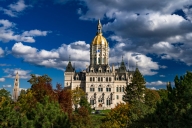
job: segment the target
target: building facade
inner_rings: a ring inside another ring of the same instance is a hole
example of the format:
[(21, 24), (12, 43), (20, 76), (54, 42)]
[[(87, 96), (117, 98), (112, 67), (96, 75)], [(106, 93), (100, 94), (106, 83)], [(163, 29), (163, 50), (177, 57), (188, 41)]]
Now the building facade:
[(117, 69), (116, 70), (113, 64), (110, 68), (109, 61), (109, 45), (107, 41), (102, 35), (102, 26), (99, 19), (97, 28), (97, 32), (96, 35), (90, 45), (90, 64), (87, 68), (87, 69), (81, 72), (76, 72), (70, 60), (67, 66), (64, 74), (65, 76), (64, 80), (65, 88), (71, 89), (72, 90), (78, 87), (84, 90), (86, 94), (88, 101), (91, 105), (91, 107), (96, 109), (97, 110), (114, 108), (118, 103), (123, 102), (122, 97), (123, 99), (124, 92), (126, 85), (130, 83), (133, 76), (133, 71), (129, 71), (127, 70), (122, 56), (122, 61)]

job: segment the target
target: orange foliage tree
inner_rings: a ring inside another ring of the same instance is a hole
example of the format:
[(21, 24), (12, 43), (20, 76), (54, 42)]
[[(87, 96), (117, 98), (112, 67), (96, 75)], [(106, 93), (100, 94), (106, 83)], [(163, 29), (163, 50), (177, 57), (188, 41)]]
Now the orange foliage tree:
[(101, 128), (121, 128), (126, 127), (130, 120), (129, 121), (128, 115), (129, 109), (129, 105), (126, 103), (127, 104), (122, 103), (118, 104), (115, 108), (111, 109), (111, 112), (108, 113), (104, 119), (102, 119), (102, 121)]

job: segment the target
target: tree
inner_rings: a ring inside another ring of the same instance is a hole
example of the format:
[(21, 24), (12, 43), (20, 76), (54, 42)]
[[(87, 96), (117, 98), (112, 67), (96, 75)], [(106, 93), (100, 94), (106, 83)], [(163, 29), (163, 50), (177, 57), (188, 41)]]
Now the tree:
[(81, 88), (77, 87), (73, 90), (72, 91), (72, 101), (75, 107), (75, 109), (76, 111), (80, 102), (81, 97), (86, 95), (85, 94), (85, 93)]
[(127, 126), (127, 125), (130, 121), (129, 117), (128, 116), (129, 109), (130, 109), (128, 104), (125, 104), (121, 103), (119, 104), (108, 113), (104, 119), (102, 119), (102, 123), (101, 128), (122, 128)]
[(150, 127), (153, 123), (153, 127), (167, 127), (171, 128), (172, 127), (191, 127), (192, 125), (192, 81), (192, 74), (191, 72), (187, 72), (185, 75), (180, 77), (176, 76), (174, 81), (175, 83), (175, 87), (172, 87), (170, 83), (167, 85), (167, 89), (168, 93), (167, 99), (163, 99), (157, 106), (157, 107), (156, 111), (152, 114), (148, 116), (148, 122), (150, 119), (150, 123), (149, 125)]
[(14, 106), (15, 105), (11, 104), (11, 101), (6, 99), (6, 97), (2, 97), (0, 103), (0, 127), (6, 128), (10, 128), (16, 126), (18, 126), (18, 123), (19, 113), (18, 113), (14, 110)]
[(166, 99), (167, 99), (168, 95), (168, 91), (165, 89), (160, 89), (156, 91), (159, 93), (160, 97), (161, 100)]
[(67, 113), (69, 118), (71, 118), (72, 114), (72, 110), (73, 112), (72, 107), (72, 91), (70, 90), (62, 89), (62, 91), (58, 93), (58, 101), (60, 105), (60, 107), (61, 107), (63, 111)]
[(29, 89), (26, 94), (24, 94), (20, 95), (16, 104), (16, 106), (18, 106), (20, 110), (21, 113), (26, 114), (30, 113), (32, 109), (33, 108), (34, 108), (37, 102), (36, 98), (34, 96), (34, 92), (31, 92), (33, 91)]
[(146, 83), (143, 77), (138, 68), (137, 67), (133, 75), (133, 78), (130, 84), (126, 86), (125, 93), (123, 100), (126, 102), (131, 103), (138, 101), (144, 102), (145, 85), (145, 83)]
[(83, 106), (77, 109), (77, 113), (74, 113), (72, 117), (72, 128), (92, 128), (91, 121), (91, 119), (88, 111), (87, 108), (86, 108)]
[(79, 107), (84, 107), (88, 110), (89, 114), (90, 114), (92, 110), (90, 105), (89, 102), (88, 102), (86, 97), (84, 96), (83, 95), (80, 99), (79, 105), (81, 106)]
[(156, 90), (146, 89), (145, 90), (145, 104), (149, 106), (151, 108), (155, 110), (156, 106), (156, 104), (159, 100), (160, 102), (160, 97), (158, 92)]
[(66, 114), (62, 111), (61, 110), (59, 105), (58, 102), (51, 101), (49, 97), (47, 96), (45, 96), (43, 102), (41, 103), (39, 102), (37, 103), (35, 108), (32, 108), (32, 111), (28, 117), (29, 120), (33, 120), (34, 127), (40, 128), (40, 127), (44, 128), (51, 127), (57, 128), (70, 127), (70, 124), (68, 119), (67, 114)]
[(11, 96), (10, 92), (3, 88), (4, 89), (0, 89), (0, 103), (3, 97), (7, 99), (8, 100), (12, 99), (11, 98)]
[(48, 96), (53, 100), (57, 100), (57, 98), (54, 91), (53, 91), (51, 83), (51, 79), (48, 75), (38, 76), (37, 76), (33, 74), (31, 74), (31, 79), (27, 81), (32, 85), (31, 88), (31, 89), (34, 94), (35, 99), (39, 102), (43, 101), (44, 97), (45, 96), (47, 95)]

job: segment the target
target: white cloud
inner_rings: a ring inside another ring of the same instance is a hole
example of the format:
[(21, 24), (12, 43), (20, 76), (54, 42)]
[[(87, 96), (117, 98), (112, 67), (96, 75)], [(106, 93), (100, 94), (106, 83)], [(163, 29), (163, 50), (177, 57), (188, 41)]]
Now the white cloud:
[(17, 68), (14, 69), (9, 68), (3, 69), (4, 73), (8, 74), (4, 77), (11, 78), (15, 78), (15, 77), (18, 71), (18, 73), (20, 78), (22, 79), (26, 79), (30, 78), (30, 72), (32, 71), (28, 70), (24, 70)]
[[(153, 1), (149, 0), (145, 1), (136, 1), (118, 0), (114, 1), (108, 0), (104, 0), (100, 1), (96, 0), (83, 0), (84, 6), (88, 9), (85, 12), (82, 6), (81, 11), (80, 19), (87, 20), (104, 19), (106, 23), (107, 19), (109, 22), (103, 25), (103, 31), (106, 32), (108, 31), (113, 32), (113, 35), (108, 38), (119, 43), (126, 43), (122, 51), (133, 52), (137, 52), (143, 54), (153, 54), (157, 55), (163, 59), (172, 59), (177, 61), (181, 61), (190, 66), (192, 63), (190, 56), (192, 53), (191, 46), (192, 48), (192, 20), (192, 16), (191, 0), (187, 0), (179, 1), (175, 2), (175, 0), (163, 1)], [(178, 10), (183, 10), (187, 19), (177, 14), (172, 14)], [(183, 43), (183, 45), (176, 46), (177, 42)]]
[(48, 32), (49, 31), (42, 31), (35, 29), (37, 30), (32, 30), (23, 32), (22, 36), (25, 36), (23, 37), (28, 36), (26, 37), (30, 36), (34, 37), (35, 36), (46, 36)]
[(0, 82), (4, 82), (5, 80), (5, 78), (0, 78)]
[(21, 14), (21, 12), (25, 10), (27, 7), (32, 7), (30, 5), (26, 5), (24, 2), (24, 0), (19, 0), (18, 2), (8, 5), (8, 9), (0, 7), (0, 11), (1, 11), (5, 12), (3, 13), (11, 17), (18, 17), (19, 14)]
[(188, 20), (190, 20), (192, 23), (192, 8), (186, 7), (188, 8), (183, 8), (183, 10)]
[(122, 43), (117, 43), (114, 47), (110, 49), (110, 54), (109, 54), (110, 56), (109, 61), (110, 63), (114, 63), (116, 66), (119, 61), (119, 64), (122, 60), (123, 59), (119, 56), (123, 56), (125, 63), (127, 63), (127, 67), (129, 62), (130, 71), (131, 70), (135, 70), (132, 68), (136, 66), (136, 61), (137, 63), (137, 64), (139, 68), (139, 69), (143, 75), (153, 75), (157, 74), (157, 71), (153, 71), (155, 70), (159, 70), (159, 66), (157, 62), (153, 62), (152, 59), (152, 58), (146, 56), (146, 55), (136, 52), (131, 51), (127, 52), (127, 50), (123, 48), (128, 46), (126, 45), (128, 44)]
[(152, 87), (148, 89), (154, 90), (158, 90), (154, 87)]
[[(90, 45), (85, 43), (84, 41), (76, 41), (78, 42), (74, 42), (67, 45), (66, 44), (62, 44), (62, 46), (57, 49), (53, 49), (49, 51), (43, 49), (39, 50), (35, 48), (30, 46), (24, 45), (21, 43), (15, 43), (13, 47), (12, 48), (12, 53), (17, 57), (21, 57), (26, 62), (37, 65), (42, 66), (55, 68), (59, 69), (64, 70), (69, 61), (69, 57), (71, 54), (71, 60), (73, 64), (75, 64), (76, 67), (81, 69), (85, 69), (86, 65), (89, 65), (90, 58), (90, 54), (89, 49), (90, 51)], [(153, 70), (159, 70), (159, 66), (157, 62), (153, 62), (151, 57), (147, 57), (147, 56), (140, 53), (134, 52), (127, 52), (122, 49), (126, 44), (122, 43), (115, 45), (114, 47), (110, 49), (110, 57), (109, 61), (111, 65), (113, 63), (117, 66), (118, 61), (120, 64), (121, 60), (121, 57), (118, 57), (122, 55), (124, 56), (125, 63), (127, 63), (128, 56), (129, 58), (129, 63), (130, 67), (135, 66), (136, 62), (138, 62), (138, 66), (140, 70), (143, 75), (154, 75), (158, 72)], [(22, 51), (19, 49), (23, 49)]]
[(19, 43), (15, 43), (13, 47), (12, 46), (12, 51), (13, 53), (17, 52), (17, 55), (31, 55), (37, 52), (37, 49), (35, 48), (33, 48), (29, 46), (23, 45), (20, 41)]
[(25, 6), (24, 0), (20, 0), (16, 3), (12, 4), (9, 5), (10, 9), (14, 11), (19, 12), (23, 11), (27, 6), (26, 4)]
[(161, 77), (165, 77), (165, 75), (158, 75)]
[(3, 57), (4, 55), (4, 51), (0, 46), (0, 57)]
[(159, 80), (158, 81), (152, 82), (146, 82), (146, 85), (149, 86), (158, 86), (167, 85), (167, 83)]
[(36, 41), (35, 40), (34, 37), (39, 36), (45, 36), (49, 33), (51, 32), (49, 31), (43, 31), (35, 29), (36, 30), (25, 31), (21, 34), (15, 34), (14, 30), (15, 26), (15, 23), (13, 23), (7, 20), (2, 20), (4, 19), (0, 20), (0, 41), (4, 42), (8, 42), (13, 40), (16, 41), (28, 42), (32, 43)]
[[(41, 66), (50, 67), (59, 69), (64, 70), (69, 60), (69, 55), (71, 55), (71, 59), (74, 64), (75, 62), (76, 67), (81, 68), (79, 69), (84, 69), (86, 65), (89, 61), (89, 49), (90, 45), (85, 43), (84, 41), (78, 41), (68, 45), (64, 44), (62, 44), (62, 46), (57, 49), (53, 49), (49, 51), (42, 49), (43, 50), (39, 50), (35, 48), (30, 46), (24, 45), (20, 42), (19, 43), (15, 43), (13, 47), (12, 48), (12, 52), (16, 57), (20, 57), (24, 59), (24, 61), (29, 63)], [(19, 49), (23, 49), (22, 51)]]
[(9, 85), (3, 85), (3, 88), (11, 88), (13, 86)]

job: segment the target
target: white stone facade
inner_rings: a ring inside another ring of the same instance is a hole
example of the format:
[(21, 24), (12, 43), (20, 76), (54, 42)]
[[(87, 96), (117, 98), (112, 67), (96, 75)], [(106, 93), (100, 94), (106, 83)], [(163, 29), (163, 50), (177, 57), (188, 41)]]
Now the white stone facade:
[(115, 107), (118, 103), (123, 102), (123, 97), (125, 88), (130, 82), (132, 78), (133, 72), (131, 71), (127, 71), (127, 70), (122, 58), (122, 61), (120, 65), (116, 70), (113, 65), (112, 68), (109, 65), (108, 58), (109, 60), (109, 48), (108, 43), (104, 37), (102, 35), (101, 31), (102, 27), (100, 22), (99, 20), (98, 26), (98, 30), (97, 34), (93, 40), (91, 44), (90, 51), (90, 64), (85, 71), (81, 72), (76, 72), (70, 61), (69, 62), (66, 68), (66, 70), (64, 74), (65, 76), (64, 80), (65, 88), (74, 89), (77, 87), (79, 87), (85, 91), (88, 101), (91, 105), (92, 108), (99, 109), (110, 109)]

